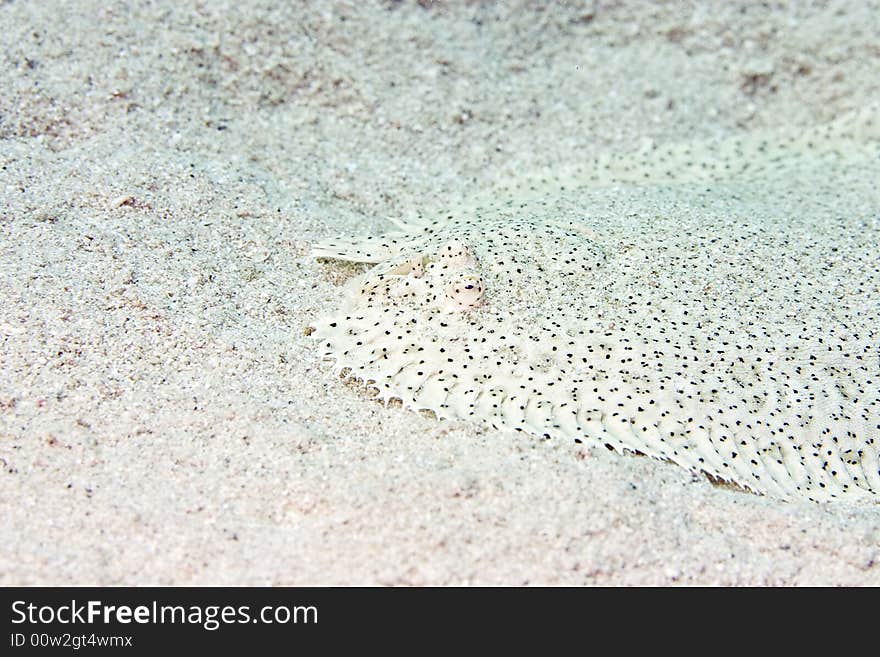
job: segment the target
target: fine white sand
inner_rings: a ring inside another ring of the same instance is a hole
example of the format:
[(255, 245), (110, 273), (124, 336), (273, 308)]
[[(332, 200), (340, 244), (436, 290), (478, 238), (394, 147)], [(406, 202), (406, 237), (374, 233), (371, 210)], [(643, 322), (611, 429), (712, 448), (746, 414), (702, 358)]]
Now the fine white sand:
[(432, 419), (370, 401), (367, 394), (332, 377), (304, 330), (338, 301), (340, 284), (356, 269), (309, 259), (311, 243), (338, 233), (386, 231), (388, 218), (441, 207), (524, 172), (568, 165), (599, 150), (634, 150), (644, 143), (735, 135), (766, 128), (815, 125), (880, 99), (877, 2), (797, 3), (796, 8), (759, 8), (750, 3), (570, 3), (383, 2), (0, 2), (0, 514), (0, 584), (586, 584), (880, 584), (880, 507), (784, 503), (718, 486), (666, 463)]

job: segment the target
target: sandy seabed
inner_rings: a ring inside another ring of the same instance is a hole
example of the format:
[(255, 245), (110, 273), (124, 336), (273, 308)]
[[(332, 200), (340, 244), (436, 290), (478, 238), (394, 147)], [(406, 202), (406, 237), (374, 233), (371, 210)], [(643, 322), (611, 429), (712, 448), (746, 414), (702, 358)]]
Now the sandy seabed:
[(311, 243), (338, 233), (388, 230), (388, 218), (440, 207), (520, 173), (567, 164), (598, 150), (632, 150), (643, 143), (725, 136), (787, 125), (812, 126), (880, 99), (877, 3), (798, 3), (796, 8), (758, 8), (751, 3), (531, 2), (79, 2), (0, 2), (0, 505), (0, 581), (4, 584), (880, 584), (880, 507), (784, 503), (719, 486), (670, 464), (429, 418), (377, 403), (331, 375), (305, 334), (310, 321), (332, 308), (351, 269), (308, 258)]

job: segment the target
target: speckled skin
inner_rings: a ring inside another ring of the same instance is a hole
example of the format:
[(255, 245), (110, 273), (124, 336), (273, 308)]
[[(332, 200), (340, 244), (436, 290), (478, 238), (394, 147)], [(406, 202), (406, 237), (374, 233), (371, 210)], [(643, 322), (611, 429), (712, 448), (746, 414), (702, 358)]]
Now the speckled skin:
[[(315, 255), (379, 263), (353, 284), (340, 311), (315, 324), (322, 355), (336, 360), (336, 368), (378, 389), (379, 400), (400, 399), (408, 408), (432, 410), (439, 418), (470, 418), (548, 438), (565, 439), (663, 458), (757, 492), (785, 498), (875, 500), (880, 490), (877, 435), (880, 424), (880, 364), (876, 307), (878, 284), (876, 245), (880, 240), (877, 222), (865, 222), (857, 235), (846, 223), (802, 226), (793, 217), (749, 227), (704, 219), (691, 230), (669, 229), (657, 220), (644, 244), (624, 244), (589, 221), (556, 219), (532, 184), (519, 183), (509, 189), (529, 188), (539, 201), (514, 207), (473, 207), (439, 220), (399, 223), (402, 230), (375, 238), (328, 242), (315, 248)], [(653, 177), (668, 185), (678, 166), (680, 185), (708, 180), (758, 179), (761, 189), (777, 180), (837, 173), (855, 180), (860, 158), (875, 151), (863, 128), (856, 132), (837, 126), (793, 138), (662, 149), (629, 162), (613, 157), (588, 181)], [(854, 269), (864, 272), (863, 283), (842, 293), (835, 282)]]

